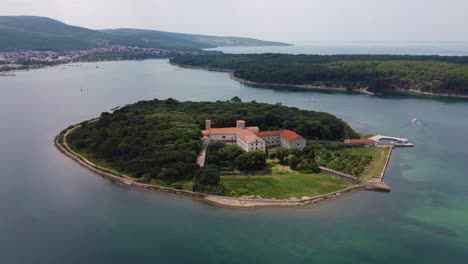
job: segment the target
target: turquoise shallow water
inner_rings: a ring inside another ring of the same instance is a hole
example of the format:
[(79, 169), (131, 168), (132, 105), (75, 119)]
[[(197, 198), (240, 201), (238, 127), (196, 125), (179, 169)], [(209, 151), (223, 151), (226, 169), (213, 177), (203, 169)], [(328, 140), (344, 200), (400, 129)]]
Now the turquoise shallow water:
[[(163, 60), (149, 60), (87, 64), (80, 67), (58, 67), (18, 73), (14, 78), (0, 78), (0, 213), (0, 263), (313, 263), (439, 263), (443, 261), (464, 263), (468, 257), (468, 151), (467, 147), (468, 121), (468, 101), (388, 94), (376, 97), (344, 93), (329, 93), (288, 89), (273, 89), (249, 87), (230, 80), (227, 74), (188, 69), (179, 69)], [(330, 112), (350, 122), (356, 130), (408, 137), (417, 145), (413, 149), (397, 149), (391, 159), (384, 181), (392, 187), (391, 193), (357, 192), (315, 206), (295, 208), (235, 209), (218, 208), (185, 198), (116, 185), (89, 172), (58, 152), (51, 142), (55, 134), (68, 125), (97, 116), (115, 106), (146, 99), (171, 97), (183, 100), (226, 100), (238, 95), (241, 99), (283, 104), (306, 109)], [(422, 125), (411, 126), (411, 118), (417, 118)]]

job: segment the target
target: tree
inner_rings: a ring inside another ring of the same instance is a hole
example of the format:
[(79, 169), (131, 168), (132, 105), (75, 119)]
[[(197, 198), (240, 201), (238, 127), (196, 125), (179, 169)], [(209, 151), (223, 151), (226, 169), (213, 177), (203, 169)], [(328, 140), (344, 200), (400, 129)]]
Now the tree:
[(297, 158), (297, 157), (293, 155), (289, 157), (288, 160), (290, 168), (293, 170), (297, 169), (297, 165), (298, 166), (300, 162), (299, 158)]
[(276, 159), (277, 157), (276, 153), (271, 153), (269, 156), (270, 159)]
[(210, 166), (208, 166), (204, 169), (200, 169), (197, 173), (197, 175), (198, 183), (202, 185), (209, 185), (214, 186), (219, 184), (220, 180), (220, 176), (218, 170)]
[(242, 154), (235, 159), (235, 163), (238, 169), (242, 171), (260, 170), (265, 168), (266, 164), (266, 156), (264, 152), (260, 151), (254, 151), (250, 152), (247, 152), (243, 154)]
[(276, 152), (276, 155), (280, 162), (284, 162), (287, 157), (289, 156), (290, 152), (290, 150), (286, 148), (282, 147), (279, 147)]
[(233, 161), (240, 155), (244, 153), (244, 150), (237, 145), (233, 144), (231, 144), (225, 146), (219, 150), (219, 158), (228, 161)]
[(315, 161), (312, 160), (311, 162), (310, 160), (307, 166), (308, 169), (313, 173), (319, 173), (320, 171), (320, 169), (318, 165)]
[(237, 96), (234, 97), (230, 99), (232, 100), (229, 101), (239, 103), (243, 101)]
[(119, 139), (115, 137), (112, 137), (108, 139), (100, 146), (99, 151), (102, 156), (103, 157), (107, 158), (112, 157), (115, 155), (116, 155), (120, 154), (118, 148), (119, 143), (120, 145), (120, 141)]

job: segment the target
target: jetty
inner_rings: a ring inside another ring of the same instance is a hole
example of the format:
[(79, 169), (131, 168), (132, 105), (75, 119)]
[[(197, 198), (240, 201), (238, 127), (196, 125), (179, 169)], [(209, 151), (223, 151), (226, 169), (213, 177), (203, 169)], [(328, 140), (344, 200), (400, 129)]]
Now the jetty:
[(389, 136), (381, 135), (378, 135), (368, 138), (378, 143), (376, 144), (383, 145), (392, 145), (396, 147), (413, 147), (414, 145), (412, 142), (411, 144), (407, 138)]

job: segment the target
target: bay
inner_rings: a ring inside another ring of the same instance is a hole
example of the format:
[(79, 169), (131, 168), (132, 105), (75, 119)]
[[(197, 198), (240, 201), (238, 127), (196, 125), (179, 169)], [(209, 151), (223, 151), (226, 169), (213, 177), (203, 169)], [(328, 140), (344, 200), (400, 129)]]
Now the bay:
[[(349, 93), (308, 91), (299, 89), (254, 87), (239, 84), (224, 73), (179, 68), (168, 64), (167, 60), (133, 61), (89, 63), (78, 67), (56, 67), (17, 73), (16, 77), (0, 77), (0, 263), (300, 263), (420, 263), (461, 262), (468, 257), (468, 176), (467, 123), (468, 104), (466, 100), (420, 96), (404, 96), (392, 93), (373, 97)], [(53, 145), (53, 137), (68, 125), (98, 116), (116, 106), (156, 98), (163, 99), (171, 97), (180, 100), (227, 100), (238, 95), (242, 100), (278, 103), (303, 109), (329, 112), (349, 122), (356, 130), (406, 137), (416, 144), (415, 148), (397, 149), (393, 155), (384, 181), (393, 188), (390, 193), (356, 192), (314, 206), (286, 208), (240, 209), (219, 208), (186, 198), (155, 192), (144, 191), (114, 184), (88, 171), (60, 153)], [(411, 118), (418, 118), (420, 125), (411, 125)]]

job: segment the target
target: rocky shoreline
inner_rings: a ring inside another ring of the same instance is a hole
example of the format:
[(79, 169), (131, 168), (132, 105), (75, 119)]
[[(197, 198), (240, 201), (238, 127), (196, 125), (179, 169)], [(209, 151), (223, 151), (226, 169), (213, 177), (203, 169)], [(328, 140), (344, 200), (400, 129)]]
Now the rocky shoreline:
[[(272, 199), (253, 197), (242, 197), (238, 198), (225, 196), (221, 196), (202, 193), (189, 191), (154, 185), (141, 183), (135, 181), (118, 175), (114, 171), (98, 166), (70, 149), (66, 142), (66, 136), (71, 132), (81, 126), (79, 123), (71, 126), (57, 135), (54, 140), (54, 144), (60, 152), (94, 173), (114, 182), (122, 185), (135, 187), (147, 190), (163, 192), (191, 198), (200, 201), (213, 205), (225, 207), (247, 208), (260, 207), (276, 207), (299, 206), (312, 205), (330, 199), (339, 197), (343, 194), (362, 189), (366, 189), (366, 185), (356, 185), (334, 192), (318, 196), (297, 198), (281, 199)], [(60, 134), (64, 133), (62, 143), (59, 142)]]

